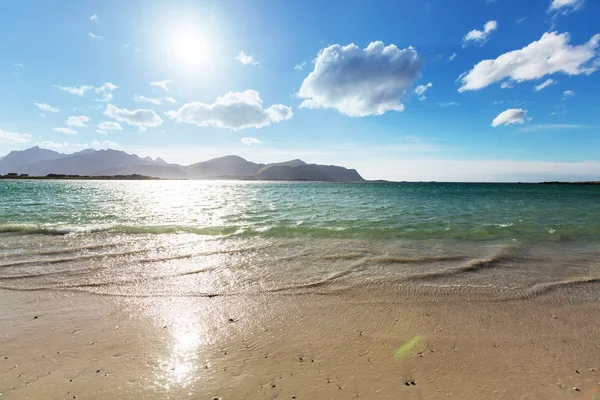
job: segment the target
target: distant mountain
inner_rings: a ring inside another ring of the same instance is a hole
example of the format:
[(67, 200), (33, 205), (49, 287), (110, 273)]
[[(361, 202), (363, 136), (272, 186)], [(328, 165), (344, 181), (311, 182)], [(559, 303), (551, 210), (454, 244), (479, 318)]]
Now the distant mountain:
[(285, 161), (286, 162), (273, 163), (266, 165), (263, 169), (266, 167), (277, 166), (282, 166), (295, 167), (301, 165), (305, 165), (307, 164), (303, 161), (299, 159), (293, 159), (295, 160)]
[(50, 173), (59, 174), (101, 175), (100, 172), (108, 168), (116, 170), (119, 168), (150, 164), (155, 162), (142, 159), (135, 155), (131, 155), (122, 151), (110, 150), (98, 150), (91, 152), (81, 152), (55, 159), (40, 161), (20, 166), (16, 172), (32, 175), (45, 175)]
[(36, 146), (22, 151), (13, 151), (11, 152), (0, 160), (0, 173), (4, 174), (10, 172), (19, 172), (15, 170), (19, 168), (19, 167), (38, 162), (56, 160), (65, 157), (65, 155), (48, 149), (42, 149)]
[(155, 164), (141, 165), (137, 165), (123, 166), (99, 171), (91, 175), (111, 176), (118, 175), (133, 175), (135, 174), (165, 179), (188, 179), (190, 178), (189, 174), (185, 171), (185, 167), (177, 165), (163, 165)]
[(295, 180), (318, 181), (345, 182), (362, 181), (363, 179), (356, 170), (335, 166), (328, 166), (312, 164), (298, 164), (294, 166), (289, 166), (284, 163), (268, 165), (261, 169), (257, 176), (258, 179), (271, 180)]
[(232, 177), (236, 176), (243, 177), (251, 177), (255, 175), (264, 164), (257, 164), (246, 160), (238, 156), (231, 155), (210, 160), (193, 164), (187, 167), (191, 177), (198, 179), (225, 176)]
[(149, 157), (141, 158), (137, 155), (115, 150), (102, 150), (88, 149), (72, 154), (65, 154), (50, 150), (35, 147), (22, 151), (14, 151), (0, 159), (0, 174), (15, 173), (39, 176), (54, 174), (102, 176), (127, 175), (137, 174), (167, 179), (234, 179), (267, 180), (295, 180), (345, 182), (364, 181), (356, 170), (336, 166), (308, 164), (298, 159), (278, 163), (266, 164), (254, 163), (234, 155), (217, 158), (187, 166), (166, 163), (162, 158), (153, 159)]

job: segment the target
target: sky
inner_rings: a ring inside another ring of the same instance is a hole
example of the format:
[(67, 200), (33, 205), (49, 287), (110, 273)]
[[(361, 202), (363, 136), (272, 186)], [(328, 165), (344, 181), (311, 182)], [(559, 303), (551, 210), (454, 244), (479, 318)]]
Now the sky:
[(341, 165), (357, 169), (366, 179), (464, 181), (519, 181), (600, 179), (600, 24), (600, 0), (400, 0), (388, 1), (330, 0), (198, 1), (130, 0), (76, 1), (8, 0), (0, 2), (0, 83), (4, 95), (0, 97), (0, 155), (34, 146), (70, 153), (87, 148), (112, 148), (185, 165), (234, 153), (254, 162), (274, 162), (297, 158), (309, 162)]

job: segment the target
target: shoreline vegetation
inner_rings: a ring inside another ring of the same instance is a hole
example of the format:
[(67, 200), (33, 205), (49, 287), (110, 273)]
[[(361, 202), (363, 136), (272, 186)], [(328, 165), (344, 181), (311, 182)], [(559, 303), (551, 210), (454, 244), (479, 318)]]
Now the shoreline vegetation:
[[(78, 175), (56, 174), (50, 174), (42, 176), (31, 176), (27, 174), (9, 173), (5, 175), (0, 175), (0, 180), (223, 180), (254, 181), (264, 180), (273, 181), (281, 181), (306, 182), (311, 180), (301, 179), (261, 179), (250, 176), (246, 177), (234, 176), (218, 176), (214, 177), (197, 179), (181, 178), (162, 178), (137, 174), (123, 175)], [(555, 181), (544, 181), (536, 183), (534, 182), (524, 184), (560, 185), (600, 185), (600, 181), (585, 181), (577, 182)], [(365, 180), (356, 182), (347, 182), (350, 183), (424, 183), (422, 182), (396, 181), (376, 180)], [(457, 183), (455, 182), (440, 182), (432, 181), (429, 183)], [(513, 183), (523, 184), (522, 182), (512, 182)], [(511, 182), (504, 183), (510, 184)]]
[(5, 175), (0, 175), (0, 179), (9, 180), (163, 180), (159, 178), (135, 174), (129, 175), (100, 176), (78, 175), (54, 174), (50, 174), (43, 176), (31, 176), (24, 174), (14, 175), (9, 174)]
[(550, 182), (542, 182), (539, 184), (556, 185), (600, 185), (600, 181), (593, 181), (573, 182), (552, 181), (548, 181)]

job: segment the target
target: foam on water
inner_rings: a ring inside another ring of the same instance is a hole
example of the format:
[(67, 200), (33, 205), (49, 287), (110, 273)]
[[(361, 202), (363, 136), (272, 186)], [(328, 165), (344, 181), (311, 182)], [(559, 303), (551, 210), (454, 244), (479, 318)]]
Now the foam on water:
[(456, 293), (486, 293), (480, 299), (502, 299), (560, 295), (597, 299), (600, 280), (600, 187), (480, 184), (344, 184), (244, 182), (204, 182), (0, 181), (0, 288), (15, 290), (37, 290), (84, 291), (104, 295), (131, 296), (219, 296), (243, 294), (287, 293), (293, 295), (307, 293), (333, 294), (343, 289), (388, 287), (399, 292), (451, 290)]

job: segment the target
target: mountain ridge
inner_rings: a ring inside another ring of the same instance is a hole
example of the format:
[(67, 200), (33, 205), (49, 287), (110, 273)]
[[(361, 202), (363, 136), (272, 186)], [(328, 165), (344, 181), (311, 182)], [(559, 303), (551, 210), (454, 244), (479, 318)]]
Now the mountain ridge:
[(25, 150), (13, 151), (0, 159), (0, 174), (16, 173), (34, 176), (45, 176), (51, 174), (102, 176), (131, 175), (141, 175), (165, 179), (229, 179), (307, 181), (352, 182), (365, 181), (356, 170), (338, 166), (329, 165), (309, 164), (299, 159), (295, 159), (276, 163), (254, 163), (234, 154), (186, 165), (167, 163), (161, 158), (142, 157), (119, 150), (109, 149), (98, 150), (87, 149), (71, 154), (66, 154), (36, 146)]

